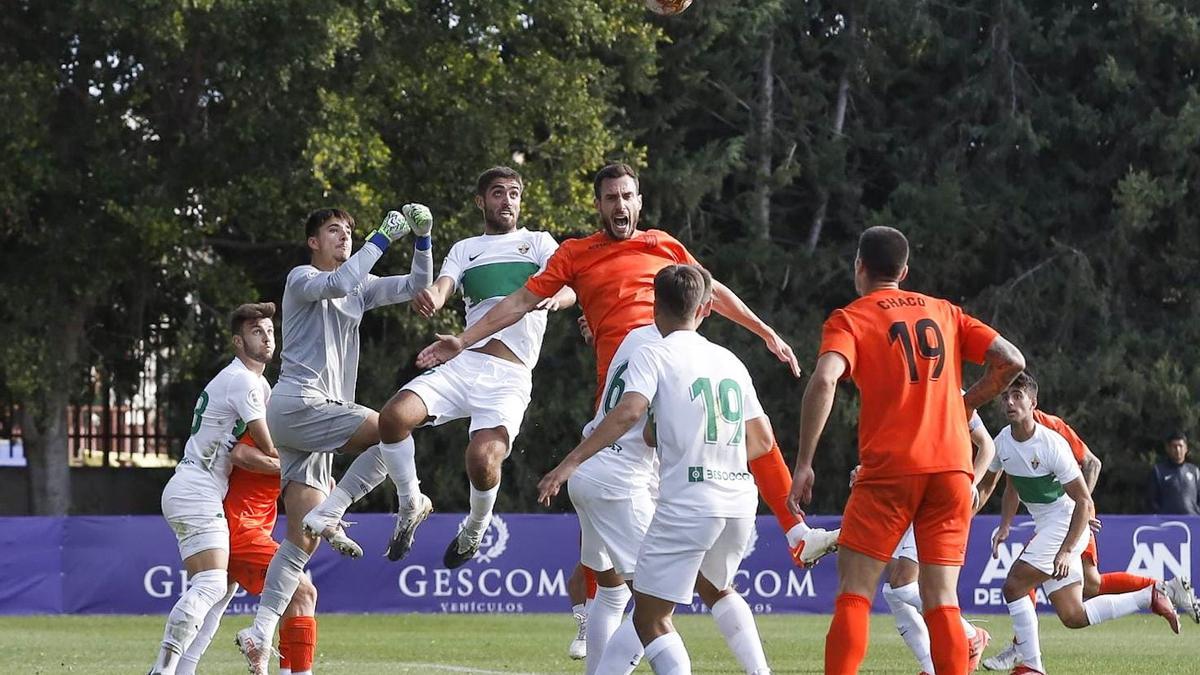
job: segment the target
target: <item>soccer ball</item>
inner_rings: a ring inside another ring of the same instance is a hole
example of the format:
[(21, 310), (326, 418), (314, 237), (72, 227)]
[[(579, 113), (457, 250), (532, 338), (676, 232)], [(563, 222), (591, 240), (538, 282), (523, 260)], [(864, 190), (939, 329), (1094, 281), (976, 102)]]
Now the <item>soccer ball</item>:
[(659, 15), (670, 16), (680, 14), (692, 4), (692, 0), (645, 0), (646, 7), (651, 11)]

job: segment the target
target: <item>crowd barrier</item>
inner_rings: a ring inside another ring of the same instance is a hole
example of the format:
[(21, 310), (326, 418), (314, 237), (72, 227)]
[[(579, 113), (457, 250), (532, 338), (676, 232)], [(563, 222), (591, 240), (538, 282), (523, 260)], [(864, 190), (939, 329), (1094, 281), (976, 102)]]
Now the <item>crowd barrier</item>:
[[(420, 528), (412, 553), (396, 564), (382, 556), (394, 519), (386, 514), (350, 514), (358, 523), (349, 531), (366, 549), (363, 559), (345, 559), (323, 546), (309, 565), (319, 592), (319, 612), (365, 612), (499, 613), (567, 611), (566, 583), (577, 560), (578, 525), (575, 515), (497, 514), (475, 559), (456, 570), (446, 570), (440, 562), (445, 548), (464, 516), (436, 513)], [(101, 517), (0, 517), (0, 614), (166, 614), (186, 585), (173, 534), (162, 518), (153, 516), (109, 516)], [(756, 613), (798, 612), (831, 613), (836, 587), (836, 562), (832, 556), (810, 571), (792, 567), (781, 531), (772, 516), (759, 517), (750, 552), (735, 580)], [(1101, 571), (1125, 571), (1161, 578), (1192, 574), (1200, 517), (1104, 516), (1098, 543)], [(1034, 529), (1028, 518), (1019, 518), (1010, 539), (993, 558), (990, 540), (999, 518), (981, 515), (974, 522), (959, 589), (961, 604), (967, 613), (1006, 611), (1000, 591), (1006, 572)], [(253, 612), (257, 598), (241, 595), (230, 606), (233, 613)], [(810, 525), (837, 527), (839, 517), (811, 517)], [(697, 600), (679, 611), (703, 612), (703, 605)], [(876, 611), (887, 611), (880, 597), (876, 598)]]

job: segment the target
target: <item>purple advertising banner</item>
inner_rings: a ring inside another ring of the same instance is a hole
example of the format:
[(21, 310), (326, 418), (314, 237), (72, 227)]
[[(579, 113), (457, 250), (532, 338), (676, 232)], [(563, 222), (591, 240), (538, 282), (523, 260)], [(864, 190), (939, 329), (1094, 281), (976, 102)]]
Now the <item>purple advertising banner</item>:
[[(393, 612), (494, 613), (567, 611), (566, 582), (577, 560), (578, 526), (574, 515), (497, 514), (475, 559), (457, 570), (446, 570), (441, 563), (443, 551), (463, 520), (462, 515), (436, 514), (420, 528), (413, 550), (405, 560), (391, 564), (382, 555), (394, 521), (384, 514), (352, 514), (359, 522), (349, 531), (367, 552), (362, 560), (345, 559), (323, 546), (309, 566), (319, 592), (319, 612)], [(152, 516), (0, 518), (0, 614), (81, 613), (166, 614), (186, 585), (173, 534), (161, 518)], [(836, 567), (832, 557), (810, 571), (792, 567), (782, 535), (773, 517), (759, 517), (756, 537), (735, 581), (755, 612), (831, 612), (836, 586)], [(1159, 578), (1193, 574), (1200, 517), (1106, 516), (1098, 543), (1101, 572), (1124, 571)], [(1027, 518), (1019, 519), (1009, 540), (992, 558), (990, 539), (999, 518), (985, 515), (975, 519), (959, 589), (961, 604), (967, 613), (1006, 611), (1000, 592), (1005, 575), (1034, 528)], [(253, 612), (257, 598), (243, 594), (230, 605), (233, 613)], [(813, 526), (837, 527), (839, 517), (812, 517)], [(680, 611), (705, 611), (697, 599)], [(876, 599), (876, 610), (887, 611), (881, 598)]]

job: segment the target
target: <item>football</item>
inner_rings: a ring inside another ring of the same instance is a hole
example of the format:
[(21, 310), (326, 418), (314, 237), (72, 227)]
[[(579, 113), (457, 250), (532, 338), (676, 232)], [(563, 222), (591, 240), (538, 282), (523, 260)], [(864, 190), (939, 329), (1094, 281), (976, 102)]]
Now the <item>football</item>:
[(679, 14), (686, 10), (692, 3), (692, 0), (645, 0), (645, 4), (648, 9), (657, 14), (665, 16), (670, 16)]

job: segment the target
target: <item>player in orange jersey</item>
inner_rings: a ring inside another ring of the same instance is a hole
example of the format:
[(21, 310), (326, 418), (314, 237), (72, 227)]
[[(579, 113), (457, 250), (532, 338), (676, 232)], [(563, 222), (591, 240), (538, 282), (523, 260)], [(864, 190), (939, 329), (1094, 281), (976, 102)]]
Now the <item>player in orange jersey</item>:
[[(1020, 351), (991, 328), (945, 300), (899, 289), (908, 272), (908, 241), (901, 232), (889, 227), (871, 227), (861, 235), (855, 266), (855, 286), (861, 298), (833, 313), (825, 323), (818, 361), (803, 398), (800, 425), (800, 450), (788, 503), (797, 512), (811, 501), (814, 479), (812, 460), (832, 407), (838, 380), (849, 375), (860, 391), (859, 452), (862, 467), (844, 512), (839, 545), (839, 591), (825, 649), (825, 673), (856, 673), (867, 651), (871, 601), (883, 570), (910, 523), (913, 527), (920, 562), (919, 581), (935, 673), (959, 675), (967, 671), (968, 647), (957, 602), (957, 578), (964, 559), (973, 499), (971, 450), (967, 421), (979, 405), (997, 396), (1025, 366)], [(962, 394), (962, 360), (987, 364), (983, 378)]]
[[(230, 581), (254, 595), (261, 595), (268, 565), (280, 545), (271, 536), (277, 517), (277, 503), (280, 493), (279, 458), (270, 451), (261, 450), (247, 433), (240, 438), (230, 454), (234, 467), (230, 474), (228, 491), (224, 500), (224, 509), (230, 532), (230, 557), (228, 569)], [(280, 675), (311, 675), (314, 657), (317, 632), (315, 615), (317, 592), (308, 575), (301, 575), (299, 585), (284, 613), (279, 631)], [(207, 617), (200, 633), (184, 655), (176, 675), (192, 675), (200, 658), (217, 631), (221, 617), (233, 595), (232, 591)]]

